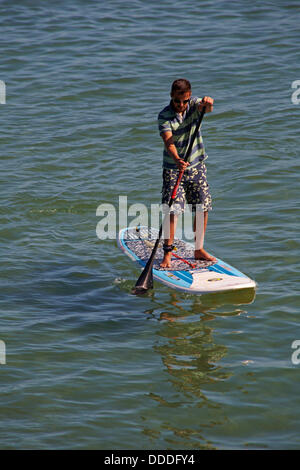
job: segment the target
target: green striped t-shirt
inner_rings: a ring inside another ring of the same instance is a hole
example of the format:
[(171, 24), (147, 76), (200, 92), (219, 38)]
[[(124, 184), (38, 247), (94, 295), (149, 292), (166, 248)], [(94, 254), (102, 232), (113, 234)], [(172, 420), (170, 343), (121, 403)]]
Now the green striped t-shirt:
[[(196, 97), (192, 97), (183, 115), (177, 114), (174, 110), (171, 103), (160, 112), (158, 116), (158, 124), (160, 136), (164, 132), (171, 131), (173, 136), (173, 140), (180, 158), (184, 159), (191, 139), (194, 133), (200, 114), (197, 106), (201, 103), (201, 99)], [(187, 160), (190, 164), (187, 169), (188, 170), (197, 166), (200, 162), (204, 161), (207, 157), (205, 150), (201, 133), (201, 125), (194, 142), (190, 157)], [(173, 159), (164, 148), (163, 157), (163, 168), (170, 169), (176, 169), (177, 166)]]

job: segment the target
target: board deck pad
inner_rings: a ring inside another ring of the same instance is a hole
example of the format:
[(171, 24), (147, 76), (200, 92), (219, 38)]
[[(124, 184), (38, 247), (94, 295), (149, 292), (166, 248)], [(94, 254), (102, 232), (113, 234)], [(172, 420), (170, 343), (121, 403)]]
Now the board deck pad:
[[(194, 260), (194, 245), (178, 238), (174, 238), (173, 246), (175, 247), (173, 252), (176, 256), (172, 256), (172, 263), (171, 268), (163, 268), (159, 265), (162, 261), (164, 253), (162, 248), (163, 240), (160, 241), (156, 254), (153, 266), (153, 278), (175, 289), (196, 294), (219, 292), (256, 287), (256, 282), (227, 263), (217, 258), (218, 261)], [(120, 230), (117, 242), (122, 251), (135, 261), (143, 268), (146, 264), (151, 254), (159, 233), (157, 229), (149, 227), (131, 227)]]

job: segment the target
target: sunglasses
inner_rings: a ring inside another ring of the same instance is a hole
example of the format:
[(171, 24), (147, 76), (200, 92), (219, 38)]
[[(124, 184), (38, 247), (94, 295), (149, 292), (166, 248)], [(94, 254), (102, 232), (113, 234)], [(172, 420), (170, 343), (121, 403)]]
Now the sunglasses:
[(185, 100), (173, 99), (173, 102), (177, 104), (181, 104), (181, 103), (185, 104), (189, 103), (190, 99)]

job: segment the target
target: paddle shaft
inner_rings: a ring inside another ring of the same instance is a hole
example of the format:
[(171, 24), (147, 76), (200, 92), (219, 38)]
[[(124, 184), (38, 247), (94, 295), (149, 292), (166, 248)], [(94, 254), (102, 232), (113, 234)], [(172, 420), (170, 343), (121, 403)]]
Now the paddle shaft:
[[(162, 234), (164, 222), (164, 220), (160, 227), (158, 236), (151, 254), (145, 267), (137, 281), (133, 290), (133, 293), (144, 293), (149, 289), (153, 287), (153, 277), (152, 270), (155, 257)], [(184, 160), (186, 162), (190, 155), (195, 140), (202, 122), (205, 112), (205, 106), (203, 106), (199, 119), (192, 137), (185, 155)], [(177, 191), (184, 173), (184, 170), (180, 170), (178, 177), (172, 192), (170, 200), (168, 204), (170, 209), (176, 197)]]

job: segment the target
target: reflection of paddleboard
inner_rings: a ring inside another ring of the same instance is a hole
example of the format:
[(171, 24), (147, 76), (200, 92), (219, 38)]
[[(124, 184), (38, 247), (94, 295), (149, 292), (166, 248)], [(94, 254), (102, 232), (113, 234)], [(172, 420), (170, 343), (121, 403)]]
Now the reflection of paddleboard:
[[(160, 264), (163, 258), (162, 240), (159, 245), (153, 267), (153, 278), (175, 289), (194, 294), (200, 294), (230, 291), (240, 289), (256, 288), (256, 282), (225, 262), (217, 258), (217, 262), (213, 262), (194, 259), (194, 246), (190, 243), (175, 238), (173, 244), (175, 247), (172, 259), (172, 268), (161, 268)], [(120, 230), (117, 242), (122, 251), (126, 254), (142, 268), (146, 265), (158, 236), (158, 230), (153, 228), (141, 227), (138, 228), (132, 227)]]

